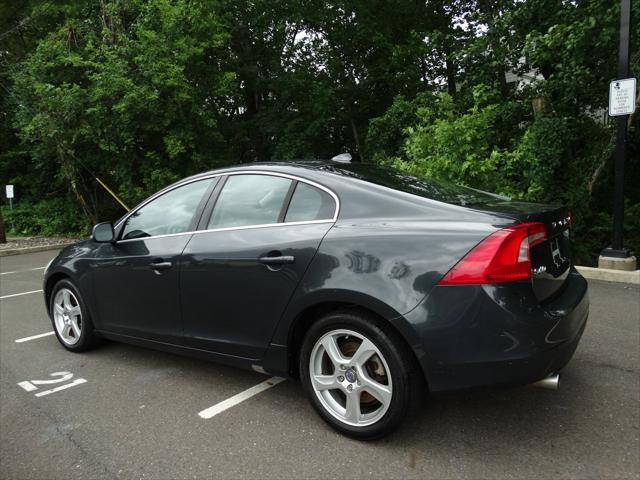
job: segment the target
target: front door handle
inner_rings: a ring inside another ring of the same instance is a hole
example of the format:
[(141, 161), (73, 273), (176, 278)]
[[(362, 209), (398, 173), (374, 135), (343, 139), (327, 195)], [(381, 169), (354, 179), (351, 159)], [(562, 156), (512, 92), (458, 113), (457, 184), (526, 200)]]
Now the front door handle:
[(167, 261), (163, 261), (159, 262), (154, 262), (150, 264), (150, 268), (157, 271), (164, 270), (166, 270), (172, 268), (172, 263)]
[(296, 261), (294, 256), (264, 256), (257, 259), (262, 263), (266, 265), (277, 265), (292, 264)]

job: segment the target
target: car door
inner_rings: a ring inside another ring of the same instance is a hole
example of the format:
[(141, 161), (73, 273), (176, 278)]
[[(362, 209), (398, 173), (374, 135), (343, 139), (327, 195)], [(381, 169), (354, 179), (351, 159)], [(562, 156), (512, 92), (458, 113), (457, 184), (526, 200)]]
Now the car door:
[(118, 240), (112, 244), (103, 244), (98, 252), (92, 271), (94, 289), (100, 328), (110, 332), (145, 338), (172, 343), (181, 343), (182, 333), (178, 287), (179, 258), (190, 238), (216, 179), (209, 178), (184, 184), (163, 193), (144, 204), (130, 215), (116, 228)]
[(279, 320), (292, 294), (317, 250), (322, 239), (335, 221), (338, 206), (337, 197), (327, 189), (279, 174), (243, 173), (230, 175), (223, 180), (212, 196), (201, 222), (201, 230), (194, 235), (183, 253), (181, 272), (181, 300), (186, 344), (201, 349), (248, 358), (260, 358), (267, 347)]

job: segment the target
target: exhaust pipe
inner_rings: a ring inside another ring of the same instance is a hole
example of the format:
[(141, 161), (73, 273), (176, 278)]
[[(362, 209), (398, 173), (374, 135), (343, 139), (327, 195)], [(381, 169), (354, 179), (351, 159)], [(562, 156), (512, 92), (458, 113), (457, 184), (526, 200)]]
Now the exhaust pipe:
[(530, 385), (537, 387), (549, 389), (554, 390), (558, 390), (560, 383), (560, 373), (555, 373)]

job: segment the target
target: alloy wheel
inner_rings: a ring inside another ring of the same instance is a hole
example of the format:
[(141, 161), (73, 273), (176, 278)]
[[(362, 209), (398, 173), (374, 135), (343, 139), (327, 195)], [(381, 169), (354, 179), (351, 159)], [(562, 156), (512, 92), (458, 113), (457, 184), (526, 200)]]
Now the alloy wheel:
[(340, 329), (323, 334), (315, 344), (310, 355), (309, 366), (311, 385), (317, 397), (327, 412), (340, 421), (351, 426), (362, 427), (374, 424), (382, 418), (389, 408), (393, 394), (392, 380), (387, 362), (378, 347), (363, 335), (352, 330)]
[(83, 324), (81, 307), (75, 294), (69, 288), (61, 288), (55, 295), (53, 303), (53, 314), (55, 326), (58, 334), (62, 341), (68, 345), (74, 345), (79, 341), (82, 331)]

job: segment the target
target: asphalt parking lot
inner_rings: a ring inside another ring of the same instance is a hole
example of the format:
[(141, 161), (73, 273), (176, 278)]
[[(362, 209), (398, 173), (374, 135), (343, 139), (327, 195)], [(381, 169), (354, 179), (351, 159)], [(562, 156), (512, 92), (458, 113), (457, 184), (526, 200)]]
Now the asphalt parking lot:
[(160, 352), (110, 342), (86, 354), (71, 354), (61, 347), (53, 335), (28, 338), (52, 331), (39, 291), (44, 267), (56, 252), (46, 252), (0, 258), (0, 478), (250, 478), (640, 478), (640, 421), (640, 290), (639, 286), (590, 281), (591, 314), (582, 342), (564, 372), (559, 392), (529, 387), (458, 394), (426, 399), (421, 413), (408, 421), (400, 431), (381, 441), (365, 443), (343, 437), (326, 426), (308, 405), (297, 382), (286, 380), (205, 420), (198, 413), (269, 379), (263, 375)]

